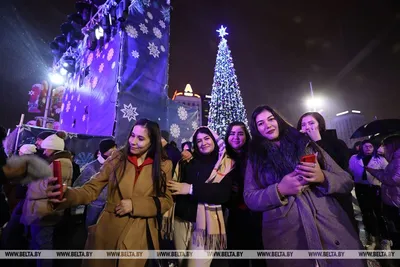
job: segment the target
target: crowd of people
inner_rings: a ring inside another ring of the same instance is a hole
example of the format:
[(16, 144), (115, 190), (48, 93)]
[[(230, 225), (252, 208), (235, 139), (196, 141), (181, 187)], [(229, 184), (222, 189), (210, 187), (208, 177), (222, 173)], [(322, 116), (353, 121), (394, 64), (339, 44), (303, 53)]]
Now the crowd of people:
[[(20, 155), (36, 154), (43, 158), (51, 171), (55, 160), (61, 162), (62, 186), (53, 175), (36, 178), (26, 185), (14, 183), (21, 180), (14, 177), (27, 176), (27, 164), (11, 167), (4, 156), (0, 173), (4, 191), (14, 192), (15, 198), (8, 197), (8, 218), (2, 221), (1, 249), (38, 249), (140, 250), (163, 249), (161, 241), (171, 240), (169, 249), (184, 250), (326, 250), (400, 249), (400, 136), (390, 136), (382, 141), (383, 156), (377, 153), (379, 145), (370, 140), (364, 140), (352, 154), (345, 143), (327, 131), (324, 119), (319, 113), (311, 112), (301, 116), (296, 128), (288, 123), (270, 106), (259, 106), (252, 112), (249, 131), (244, 122), (233, 122), (227, 126), (226, 137), (222, 138), (206, 126), (199, 127), (193, 134), (192, 141), (182, 144), (181, 150), (162, 133), (157, 123), (146, 119), (137, 120), (130, 132), (125, 144), (119, 148), (111, 138), (101, 141), (96, 159), (80, 170), (75, 167), (71, 153), (65, 149), (64, 134), (44, 132), (38, 137), (35, 145), (25, 145), (19, 148)], [(365, 259), (311, 259), (297, 260), (231, 259), (228, 266), (368, 266)], [(135, 259), (67, 260), (39, 259), (35, 262), (15, 261), (12, 265), (50, 267), (58, 265), (89, 266), (154, 266), (151, 259)], [(359, 222), (355, 219), (352, 191), (354, 187), (362, 215), (362, 220), (369, 241), (364, 245), (360, 240)], [(211, 259), (190, 259), (176, 261), (177, 266), (210, 266), (216, 262)]]

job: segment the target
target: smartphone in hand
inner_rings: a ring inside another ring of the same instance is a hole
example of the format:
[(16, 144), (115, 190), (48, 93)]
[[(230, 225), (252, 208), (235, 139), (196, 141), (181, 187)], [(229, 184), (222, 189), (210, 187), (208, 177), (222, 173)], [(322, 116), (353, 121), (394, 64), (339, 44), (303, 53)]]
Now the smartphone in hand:
[(61, 166), (61, 162), (59, 160), (55, 160), (54, 162), (53, 160), (53, 174), (57, 179), (57, 184), (61, 185), (60, 186), (60, 188), (56, 190), (59, 190), (60, 194), (58, 197), (58, 198), (60, 201), (63, 197), (63, 184), (62, 177)]
[(306, 155), (301, 158), (301, 162), (316, 163), (316, 155), (314, 154), (309, 154), (311, 155)]

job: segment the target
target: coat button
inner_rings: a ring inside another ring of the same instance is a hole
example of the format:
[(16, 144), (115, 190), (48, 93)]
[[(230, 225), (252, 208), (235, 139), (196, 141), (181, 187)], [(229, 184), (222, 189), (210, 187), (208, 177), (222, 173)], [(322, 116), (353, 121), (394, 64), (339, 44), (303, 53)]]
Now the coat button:
[(340, 242), (337, 240), (335, 240), (335, 245), (340, 245)]

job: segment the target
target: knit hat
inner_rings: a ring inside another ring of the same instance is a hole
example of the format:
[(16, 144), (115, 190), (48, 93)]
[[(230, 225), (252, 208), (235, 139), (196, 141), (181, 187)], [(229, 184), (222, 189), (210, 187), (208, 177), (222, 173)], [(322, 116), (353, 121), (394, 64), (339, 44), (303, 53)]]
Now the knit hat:
[(55, 132), (48, 131), (44, 131), (40, 133), (39, 133), (36, 138), (39, 139), (43, 140), (50, 136), (51, 135), (55, 134), (53, 133)]
[(20, 155), (28, 155), (35, 154), (37, 151), (36, 146), (33, 144), (25, 144), (21, 146), (19, 150)]
[(65, 143), (63, 138), (62, 138), (57, 134), (53, 134), (44, 139), (43, 142), (41, 144), (41, 148), (46, 149), (50, 149), (59, 151), (63, 151), (65, 147)]
[(112, 139), (104, 139), (100, 142), (99, 146), (99, 150), (101, 154), (103, 154), (105, 153), (112, 148), (116, 146), (116, 144), (114, 140)]

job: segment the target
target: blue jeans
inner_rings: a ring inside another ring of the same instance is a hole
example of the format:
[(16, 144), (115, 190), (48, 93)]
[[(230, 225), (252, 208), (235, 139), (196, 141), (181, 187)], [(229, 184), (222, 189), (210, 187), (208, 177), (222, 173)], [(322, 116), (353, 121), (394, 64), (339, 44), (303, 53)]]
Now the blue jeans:
[[(32, 224), (34, 225), (30, 225), (31, 239), (30, 248), (33, 250), (53, 250), (53, 239), (55, 226), (44, 226), (38, 225)], [(53, 260), (51, 259), (38, 259), (37, 262), (37, 267), (53, 267)]]

